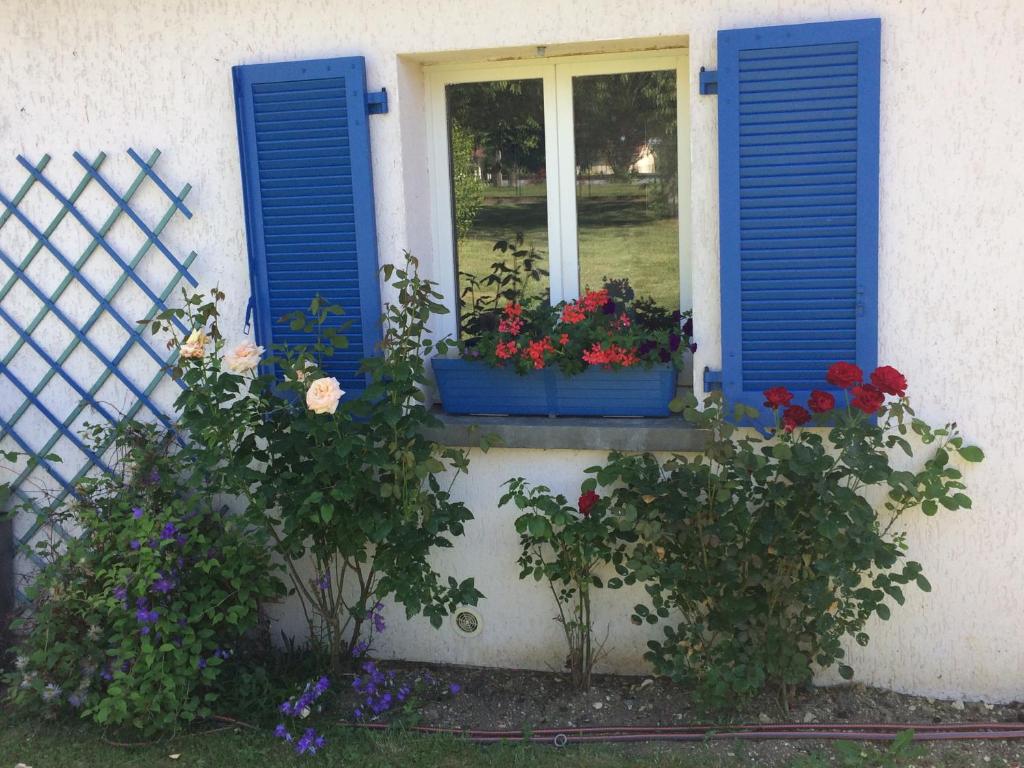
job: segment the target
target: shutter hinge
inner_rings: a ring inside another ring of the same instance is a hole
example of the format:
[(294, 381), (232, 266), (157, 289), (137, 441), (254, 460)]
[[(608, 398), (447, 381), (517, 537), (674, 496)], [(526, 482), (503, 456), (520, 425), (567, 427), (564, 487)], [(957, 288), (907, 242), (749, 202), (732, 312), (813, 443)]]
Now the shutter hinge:
[(388, 100), (386, 88), (383, 88), (379, 91), (371, 92), (367, 92), (366, 96), (368, 111), (369, 114), (386, 114), (388, 111)]
[(699, 93), (702, 95), (718, 95), (718, 74), (716, 70), (707, 70), (702, 66), (699, 75)]
[(705, 392), (722, 389), (722, 371), (714, 371), (706, 367), (704, 370), (703, 380)]
[(250, 295), (247, 305), (243, 330), (244, 335), (249, 335), (251, 328), (251, 319), (254, 306), (254, 298)]

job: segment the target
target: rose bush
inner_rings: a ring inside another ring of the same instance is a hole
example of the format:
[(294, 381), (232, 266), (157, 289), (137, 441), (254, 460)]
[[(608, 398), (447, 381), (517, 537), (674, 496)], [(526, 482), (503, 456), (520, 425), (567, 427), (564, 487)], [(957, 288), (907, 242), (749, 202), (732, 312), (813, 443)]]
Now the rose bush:
[[(346, 396), (336, 379), (324, 371), (332, 355), (347, 346), (342, 308), (314, 297), (309, 310), (288, 316), (292, 330), (305, 332), (315, 342), (305, 345), (273, 345), (262, 372), (253, 366), (258, 348), (244, 345), (225, 357), (217, 324), (220, 293), (212, 301), (188, 296), (184, 307), (163, 313), (153, 327), (172, 334), (171, 317), (179, 317), (196, 331), (180, 345), (182, 358), (176, 371), (187, 386), (178, 400), (182, 427), (200, 455), (204, 470), (221, 491), (241, 497), (251, 525), (262, 527), (275, 542), (274, 549), (285, 564), (291, 588), (301, 603), (313, 648), (328, 657), (333, 672), (344, 671), (372, 640), (380, 600), (391, 598), (404, 606), (408, 615), (424, 614), (435, 627), (458, 604), (475, 604), (481, 596), (472, 579), (443, 579), (430, 563), (431, 553), (450, 544), (472, 517), (470, 510), (452, 497), (451, 488), (469, 464), (464, 451), (440, 446), (424, 436), (425, 428), (437, 424), (424, 402), (424, 359), (447, 348), (430, 340), (428, 327), (433, 314), (445, 311), (432, 283), (419, 278), (411, 255), (403, 269), (383, 268), (397, 300), (385, 307), (381, 353), (362, 362), (370, 384), (356, 396)], [(214, 341), (209, 354), (186, 357), (199, 333)]]
[[(520, 536), (520, 578), (547, 582), (558, 610), (557, 619), (565, 635), (568, 652), (565, 664), (575, 687), (580, 690), (589, 690), (593, 667), (602, 655), (603, 642), (593, 642), (592, 589), (606, 587), (616, 589), (632, 579), (625, 566), (628, 546), (635, 538), (630, 528), (636, 516), (613, 514), (595, 491), (596, 483), (592, 477), (584, 481), (577, 506), (573, 508), (564, 496), (552, 494), (546, 486), (530, 487), (523, 478), (514, 478), (505, 483), (509, 490), (500, 499), (500, 507), (512, 502), (521, 512), (514, 524)], [(598, 571), (611, 568), (618, 574), (605, 582)]]
[[(904, 604), (906, 585), (931, 590), (920, 563), (906, 559), (907, 540), (897, 523), (914, 508), (928, 514), (971, 507), (955, 457), (970, 462), (983, 460), (981, 449), (966, 444), (953, 423), (936, 429), (916, 417), (906, 396), (907, 380), (889, 365), (874, 370), (866, 383), (858, 366), (839, 362), (830, 368), (826, 380), (843, 391), (839, 406), (830, 392), (812, 391), (805, 409), (784, 386), (764, 391), (770, 422), (762, 423), (767, 439), (734, 424), (763, 418), (757, 410), (739, 404), (731, 414), (719, 393), (710, 395), (700, 410), (692, 396), (676, 402), (674, 407), (712, 436), (704, 454), (659, 460), (651, 455), (612, 454), (606, 465), (591, 468), (610, 516), (634, 516), (638, 540), (627, 563), (630, 576), (645, 585), (650, 602), (635, 606), (635, 623), (672, 621), (646, 655), (658, 672), (696, 684), (699, 697), (708, 706), (725, 707), (770, 685), (786, 706), (796, 685), (808, 682), (815, 670), (836, 665), (845, 679), (854, 673), (844, 661), (843, 639), (868, 644), (867, 621), (873, 616), (888, 620), (892, 603)], [(925, 460), (906, 470), (892, 460), (895, 448), (912, 457), (923, 449)]]

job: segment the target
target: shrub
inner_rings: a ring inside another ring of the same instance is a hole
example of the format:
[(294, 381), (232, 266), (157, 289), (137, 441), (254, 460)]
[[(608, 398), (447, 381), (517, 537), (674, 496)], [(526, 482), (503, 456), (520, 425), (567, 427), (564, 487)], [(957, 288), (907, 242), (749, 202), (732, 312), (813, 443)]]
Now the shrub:
[[(766, 437), (733, 426), (737, 421), (760, 418), (757, 410), (738, 405), (731, 420), (719, 394), (710, 396), (699, 411), (692, 397), (676, 404), (692, 422), (712, 434), (706, 452), (695, 457), (677, 456), (661, 463), (655, 457), (612, 454), (606, 466), (591, 468), (601, 486), (609, 486), (609, 505), (614, 514), (636, 515), (636, 530), (641, 539), (629, 564), (637, 580), (645, 583), (651, 604), (635, 606), (635, 623), (672, 620), (661, 641), (651, 642), (647, 656), (658, 672), (695, 683), (706, 706), (723, 706), (773, 685), (786, 706), (794, 685), (810, 681), (814, 668), (836, 665), (843, 678), (852, 677), (841, 642), (848, 636), (863, 646), (870, 641), (865, 629), (869, 617), (890, 618), (890, 600), (903, 605), (905, 585), (931, 590), (919, 563), (905, 559), (906, 536), (895, 526), (904, 514), (918, 508), (928, 515), (971, 506), (953, 456), (980, 462), (983, 452), (965, 444), (954, 423), (935, 429), (916, 417), (905, 395), (906, 382), (894, 368), (881, 367), (864, 384), (858, 367), (841, 363), (830, 369), (829, 380), (846, 391), (846, 402), (836, 407), (829, 393), (814, 392), (807, 408), (792, 403), (793, 394), (781, 386), (764, 392), (773, 422), (763, 427)], [(889, 454), (896, 447), (912, 457), (914, 436), (929, 454), (921, 467), (913, 471), (897, 467)], [(871, 500), (880, 501), (880, 517)]]
[[(557, 619), (564, 632), (568, 649), (566, 664), (575, 687), (581, 690), (589, 690), (592, 671), (603, 650), (603, 642), (595, 644), (593, 636), (592, 589), (606, 586), (613, 589), (621, 587), (625, 577), (631, 581), (625, 566), (627, 542), (633, 538), (628, 531), (631, 521), (628, 517), (620, 520), (610, 513), (607, 504), (595, 494), (596, 482), (592, 478), (584, 481), (577, 507), (570, 506), (564, 496), (552, 494), (546, 486), (529, 487), (523, 478), (514, 478), (506, 483), (509, 489), (499, 503), (503, 506), (511, 501), (523, 512), (514, 523), (523, 549), (518, 561), (521, 568), (520, 579), (547, 580), (558, 611)], [(597, 571), (613, 566), (619, 575), (604, 582)]]
[(34, 554), (47, 562), (29, 589), (32, 613), (14, 624), (23, 635), (15, 672), (7, 678), (15, 704), (48, 712), (75, 711), (102, 724), (134, 726), (147, 732), (172, 728), (210, 714), (222, 690), (222, 669), (245, 634), (257, 624), (260, 601), (281, 594), (264, 538), (216, 505), (184, 455), (174, 450), (174, 436), (151, 425), (125, 421), (109, 435), (106, 428), (92, 427), (91, 438), (98, 446), (111, 440), (118, 459), (112, 474), (82, 480), (77, 488), (78, 502), (50, 511), (48, 524), (80, 527), (80, 533), (60, 548), (40, 543)]
[[(362, 394), (344, 398), (337, 380), (323, 373), (326, 360), (347, 345), (341, 308), (314, 297), (309, 312), (289, 315), (292, 329), (312, 335), (315, 344), (273, 347), (262, 375), (257, 368), (262, 350), (244, 344), (226, 356), (216, 328), (218, 295), (212, 302), (192, 296), (176, 314), (186, 319), (198, 340), (214, 339), (213, 354), (174, 339), (182, 350), (181, 376), (187, 386), (179, 401), (184, 426), (195, 444), (206, 446), (206, 467), (218, 476), (219, 486), (245, 498), (252, 523), (264, 525), (285, 565), (294, 594), (300, 599), (314, 648), (328, 655), (333, 672), (344, 670), (367, 644), (379, 617), (378, 602), (389, 596), (405, 607), (408, 616), (423, 614), (436, 626), (460, 603), (475, 604), (481, 596), (472, 579), (444, 581), (428, 560), (433, 551), (451, 546), (451, 538), (460, 535), (473, 514), (451, 496), (452, 486), (469, 465), (465, 451), (439, 446), (424, 436), (425, 429), (438, 423), (424, 403), (425, 358), (447, 347), (430, 340), (427, 327), (433, 314), (446, 311), (431, 283), (418, 277), (415, 260), (410, 255), (404, 269), (383, 268), (397, 299), (385, 308), (380, 355), (362, 361), (371, 382)], [(169, 312), (160, 317), (161, 328), (169, 330)]]

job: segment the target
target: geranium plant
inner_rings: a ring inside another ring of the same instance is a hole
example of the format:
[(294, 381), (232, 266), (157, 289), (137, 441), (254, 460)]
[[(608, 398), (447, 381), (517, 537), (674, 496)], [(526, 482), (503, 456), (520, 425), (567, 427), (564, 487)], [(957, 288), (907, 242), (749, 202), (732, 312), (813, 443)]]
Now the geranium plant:
[(579, 373), (591, 366), (615, 369), (669, 363), (681, 367), (684, 354), (691, 349), (692, 323), (688, 314), (661, 308), (650, 299), (637, 298), (627, 279), (606, 280), (600, 289), (587, 291), (581, 298), (551, 306), (542, 298), (526, 296), (520, 302), (508, 301), (502, 307), (496, 328), (485, 330), (474, 343), (465, 346), (464, 357), (482, 360), (493, 366), (510, 367), (523, 374), (554, 365), (569, 375)]
[[(617, 517), (595, 491), (596, 481), (592, 478), (584, 480), (577, 506), (571, 506), (564, 496), (553, 494), (547, 486), (530, 487), (523, 478), (513, 478), (506, 483), (508, 490), (500, 500), (501, 507), (511, 502), (522, 512), (515, 522), (516, 531), (520, 534), (521, 554), (518, 561), (521, 569), (520, 578), (547, 582), (558, 611), (557, 619), (564, 632), (568, 649), (565, 665), (575, 686), (580, 690), (589, 690), (593, 667), (602, 655), (603, 642), (595, 643), (592, 607), (592, 590), (604, 587), (615, 589), (632, 580), (625, 566), (627, 544), (634, 538), (629, 529), (636, 516)], [(605, 582), (599, 572), (611, 568), (618, 574)]]
[[(965, 443), (954, 422), (935, 429), (913, 414), (904, 376), (888, 365), (874, 370), (866, 381), (857, 365), (837, 362), (828, 372), (828, 382), (843, 392), (838, 402), (830, 392), (814, 391), (806, 404), (794, 402), (794, 394), (782, 386), (765, 390), (766, 436), (734, 426), (737, 422), (762, 417), (758, 410), (738, 405), (732, 415), (718, 392), (708, 397), (701, 411), (691, 396), (675, 404), (689, 419), (712, 436), (703, 455), (676, 456), (663, 462), (653, 456), (613, 454), (606, 466), (591, 468), (614, 514), (636, 513), (641, 540), (630, 559), (631, 571), (646, 587), (651, 602), (635, 606), (635, 623), (671, 620), (662, 640), (651, 642), (647, 657), (659, 672), (694, 683), (705, 705), (724, 706), (771, 685), (787, 706), (796, 685), (809, 681), (815, 669), (836, 665), (844, 679), (854, 675), (845, 659), (844, 638), (868, 644), (867, 622), (873, 616), (889, 620), (892, 603), (904, 604), (906, 585), (931, 590), (920, 563), (906, 559), (907, 539), (898, 522), (915, 508), (927, 515), (971, 507), (957, 460), (982, 461), (982, 450)], [(892, 459), (895, 449), (907, 454), (904, 463)], [(912, 458), (923, 450), (925, 461), (914, 464)]]

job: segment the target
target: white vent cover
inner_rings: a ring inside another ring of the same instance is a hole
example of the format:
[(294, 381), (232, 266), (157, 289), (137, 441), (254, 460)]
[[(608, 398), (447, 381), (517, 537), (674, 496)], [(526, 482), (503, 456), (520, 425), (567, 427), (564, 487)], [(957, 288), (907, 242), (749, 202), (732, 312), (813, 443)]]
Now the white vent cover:
[(451, 622), (457, 634), (463, 637), (468, 638), (478, 636), (482, 630), (483, 621), (481, 615), (475, 610), (469, 607), (464, 606), (456, 610), (451, 616)]

